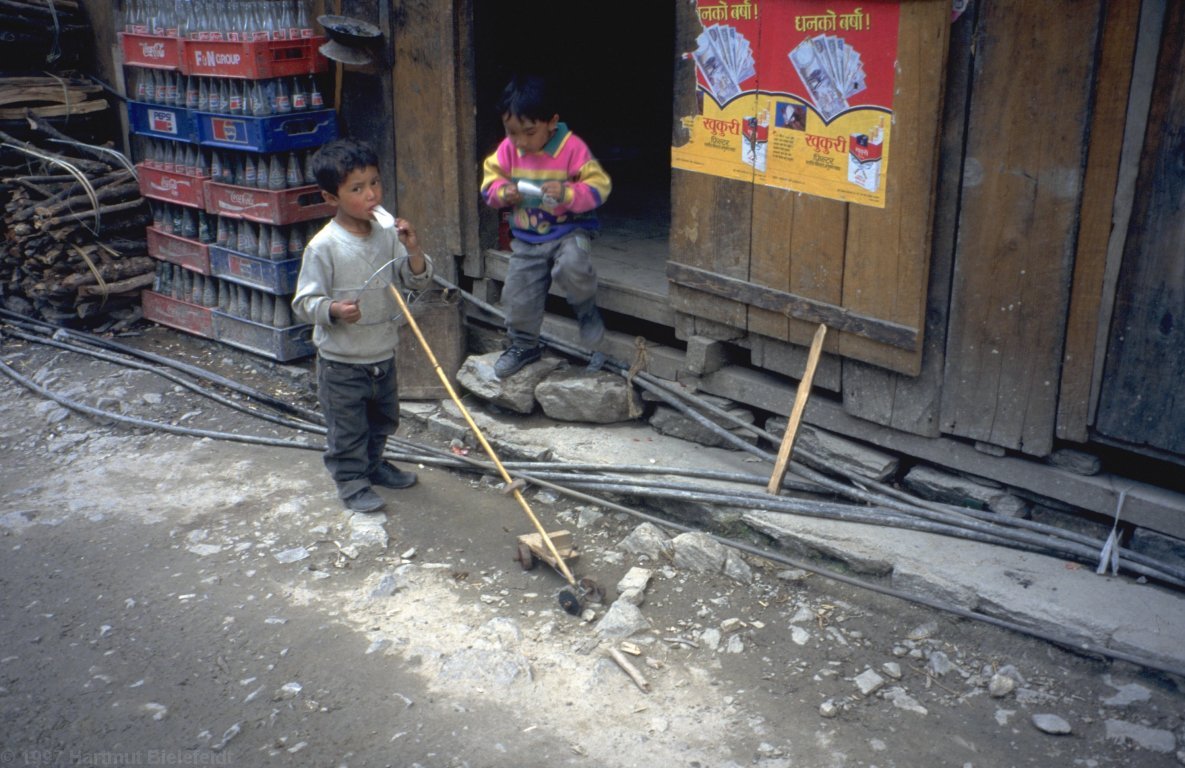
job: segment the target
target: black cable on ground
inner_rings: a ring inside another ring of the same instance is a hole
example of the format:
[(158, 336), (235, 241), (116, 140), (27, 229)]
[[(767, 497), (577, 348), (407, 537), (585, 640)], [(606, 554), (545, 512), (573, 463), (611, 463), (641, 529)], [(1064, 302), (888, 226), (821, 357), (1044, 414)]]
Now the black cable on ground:
[[(1059, 635), (965, 609), (946, 603), (837, 573), (751, 544), (723, 537), (637, 510), (520, 472), (519, 476), (541, 486), (565, 495), (630, 515), (646, 522), (672, 530), (704, 533), (725, 546), (768, 560), (816, 574), (828, 579), (1027, 635), (1079, 652), (1123, 661), (1175, 675), (1185, 676), (1185, 670), (1151, 659), (1082, 641), (1073, 640)], [(102, 419), (107, 419), (137, 427), (155, 429), (174, 434), (227, 440), (268, 446), (323, 450), (323, 446), (314, 446), (293, 441), (242, 435), (181, 427), (129, 417), (84, 405), (58, 395), (38, 385), (0, 360), (0, 372), (25, 387), (68, 408)], [(492, 472), (495, 467), (472, 458), (452, 455), (441, 460), (479, 467), (486, 472)]]
[[(967, 514), (974, 511), (943, 505), (928, 504), (924, 506), (905, 503), (893, 497), (868, 492), (859, 487), (852, 488), (808, 467), (799, 467), (798, 471), (806, 474), (818, 485), (804, 484), (801, 489), (811, 493), (821, 489), (829, 489), (838, 495), (863, 504), (882, 505), (894, 510), (978, 532), (965, 537), (986, 535), (1007, 545), (1011, 544), (1027, 551), (1040, 551), (1092, 564), (1096, 549), (1101, 549), (1103, 543), (1083, 537), (1084, 541), (1071, 539), (1071, 543), (1058, 546), (1024, 533), (1001, 532), (997, 529), (1001, 521), (1014, 522), (1014, 519), (995, 516), (981, 517), (987, 513)], [(237, 382), (210, 373), (198, 367), (177, 363), (174, 359), (154, 355), (87, 334), (73, 332), (84, 342), (101, 342), (102, 346), (115, 348), (124, 353), (146, 355), (164, 366), (177, 368), (191, 374), (214, 382), (252, 398), (257, 392)], [(1185, 584), (1185, 571), (1179, 572), (1174, 567), (1120, 548), (1120, 564), (1136, 573), (1172, 584)], [(722, 432), (722, 428), (686, 406), (688, 414), (697, 418), (707, 428)], [(656, 394), (669, 400), (662, 392), (674, 393), (678, 390), (661, 381)], [(30, 321), (32, 325), (47, 330), (55, 327), (40, 321)], [(680, 397), (696, 405), (695, 397), (679, 391)], [(306, 411), (311, 420), (323, 423), (318, 413)], [(76, 351), (93, 353), (86, 344), (79, 344)], [(943, 528), (947, 535), (958, 537), (960, 533), (952, 529)], [(854, 482), (872, 482), (862, 478), (855, 478), (850, 473), (846, 476)], [(183, 428), (173, 428), (176, 434), (190, 434)], [(1043, 526), (1052, 530), (1041, 533), (1063, 532), (1051, 526)], [(324, 428), (313, 428), (309, 430), (324, 435)], [(192, 390), (205, 394), (202, 388), (191, 385)], [(54, 341), (54, 345), (65, 347), (66, 342)], [(576, 349), (572, 354), (589, 356)], [(982, 523), (971, 522), (968, 518), (979, 519)], [(1057, 541), (1067, 537), (1052, 535)], [(288, 425), (294, 428), (304, 428), (303, 425)], [(61, 337), (61, 333), (54, 332), (54, 337)], [(268, 401), (276, 399), (267, 394)], [(38, 337), (26, 336), (36, 341)], [(773, 456), (765, 455), (772, 462)], [(491, 311), (497, 310), (484, 305)], [(705, 406), (716, 407), (704, 402)]]

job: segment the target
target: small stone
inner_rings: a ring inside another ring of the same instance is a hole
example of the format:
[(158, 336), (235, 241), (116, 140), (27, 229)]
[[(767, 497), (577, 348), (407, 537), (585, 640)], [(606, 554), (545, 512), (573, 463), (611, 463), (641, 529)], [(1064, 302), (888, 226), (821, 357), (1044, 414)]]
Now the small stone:
[(927, 639), (931, 637), (937, 632), (938, 628), (937, 622), (931, 621), (920, 625), (910, 630), (906, 637), (910, 640), (917, 641)]
[(306, 559), (311, 555), (305, 547), (296, 547), (276, 553), (274, 557), (279, 563), (291, 563)]
[(867, 669), (853, 679), (863, 696), (869, 696), (883, 686), (886, 681), (877, 673), (871, 669)]
[(884, 697), (892, 702), (896, 708), (924, 716), (928, 714), (928, 710), (915, 699), (911, 696), (902, 687), (894, 687), (887, 690)]
[(819, 715), (825, 718), (832, 718), (837, 717), (840, 711), (838, 706), (831, 700), (827, 700), (822, 703), (819, 708)]
[(989, 695), (993, 698), (1002, 698), (1012, 693), (1016, 687), (1016, 681), (1010, 677), (997, 673), (992, 676), (989, 682), (988, 687)]
[(1066, 735), (1072, 732), (1070, 724), (1063, 718), (1057, 715), (1046, 713), (1039, 713), (1032, 716), (1032, 721), (1035, 727), (1045, 733), (1053, 735)]
[(891, 678), (895, 680), (901, 679), (902, 675), (901, 665), (896, 662), (887, 662), (882, 665), (882, 671)]
[(783, 581), (794, 583), (804, 581), (809, 576), (808, 572), (802, 569), (788, 569), (777, 572), (777, 578)]
[(927, 671), (936, 677), (942, 677), (954, 669), (954, 666), (945, 653), (941, 651), (934, 651), (930, 656), (926, 666)]

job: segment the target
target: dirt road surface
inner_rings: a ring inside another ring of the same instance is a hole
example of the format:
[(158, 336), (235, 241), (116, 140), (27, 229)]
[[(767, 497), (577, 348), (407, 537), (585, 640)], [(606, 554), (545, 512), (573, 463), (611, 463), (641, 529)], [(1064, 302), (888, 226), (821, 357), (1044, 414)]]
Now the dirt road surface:
[[(1185, 764), (1185, 694), (1177, 678), (1067, 652), (1043, 642), (746, 557), (754, 577), (747, 583), (638, 556), (620, 545), (640, 523), (627, 515), (531, 491), (527, 499), (548, 528), (571, 529), (582, 554), (574, 569), (605, 587), (612, 602), (619, 579), (636, 566), (652, 571), (639, 612), (646, 626), (624, 641), (597, 631), (609, 605), (592, 606), (591, 622), (562, 612), (555, 597), (564, 580), (546, 567), (525, 572), (513, 559), (515, 537), (533, 529), (517, 503), (477, 476), (424, 466), (414, 489), (382, 492), (391, 505), (386, 516), (355, 520), (340, 507), (316, 451), (174, 435), (79, 415), (0, 377), (0, 765), (469, 766), (723, 767), (1166, 766)], [(7, 337), (0, 360), (47, 389), (101, 409), (169, 424), (319, 443), (319, 437), (255, 420), (154, 374)], [(306, 365), (283, 366), (157, 327), (123, 341), (186, 360), (312, 408)], [(644, 691), (607, 654), (622, 647), (650, 690)]]

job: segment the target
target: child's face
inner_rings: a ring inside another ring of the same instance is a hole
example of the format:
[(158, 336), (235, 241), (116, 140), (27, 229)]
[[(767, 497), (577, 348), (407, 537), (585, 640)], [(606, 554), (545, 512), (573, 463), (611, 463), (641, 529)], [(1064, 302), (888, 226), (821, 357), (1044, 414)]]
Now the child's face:
[(545, 122), (508, 114), (504, 114), (502, 118), (507, 137), (517, 149), (524, 154), (539, 153), (555, 133), (559, 120), (559, 115), (553, 115), (550, 120)]
[(366, 231), (370, 228), (368, 222), (373, 218), (372, 212), (375, 207), (381, 204), (382, 194), (382, 184), (378, 168), (373, 166), (352, 170), (339, 186), (337, 195), (325, 195), (326, 199), (337, 206), (336, 219), (349, 228)]

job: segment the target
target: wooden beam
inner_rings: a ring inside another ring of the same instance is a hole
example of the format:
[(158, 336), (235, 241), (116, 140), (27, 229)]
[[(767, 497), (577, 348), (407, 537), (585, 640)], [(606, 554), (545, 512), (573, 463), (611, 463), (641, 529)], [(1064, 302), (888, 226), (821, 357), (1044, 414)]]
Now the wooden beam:
[(667, 264), (667, 273), (672, 282), (709, 294), (729, 299), (742, 304), (783, 313), (789, 317), (824, 324), (836, 330), (863, 336), (887, 345), (902, 349), (914, 349), (920, 340), (917, 329), (852, 312), (842, 307), (759, 286), (672, 261)]

